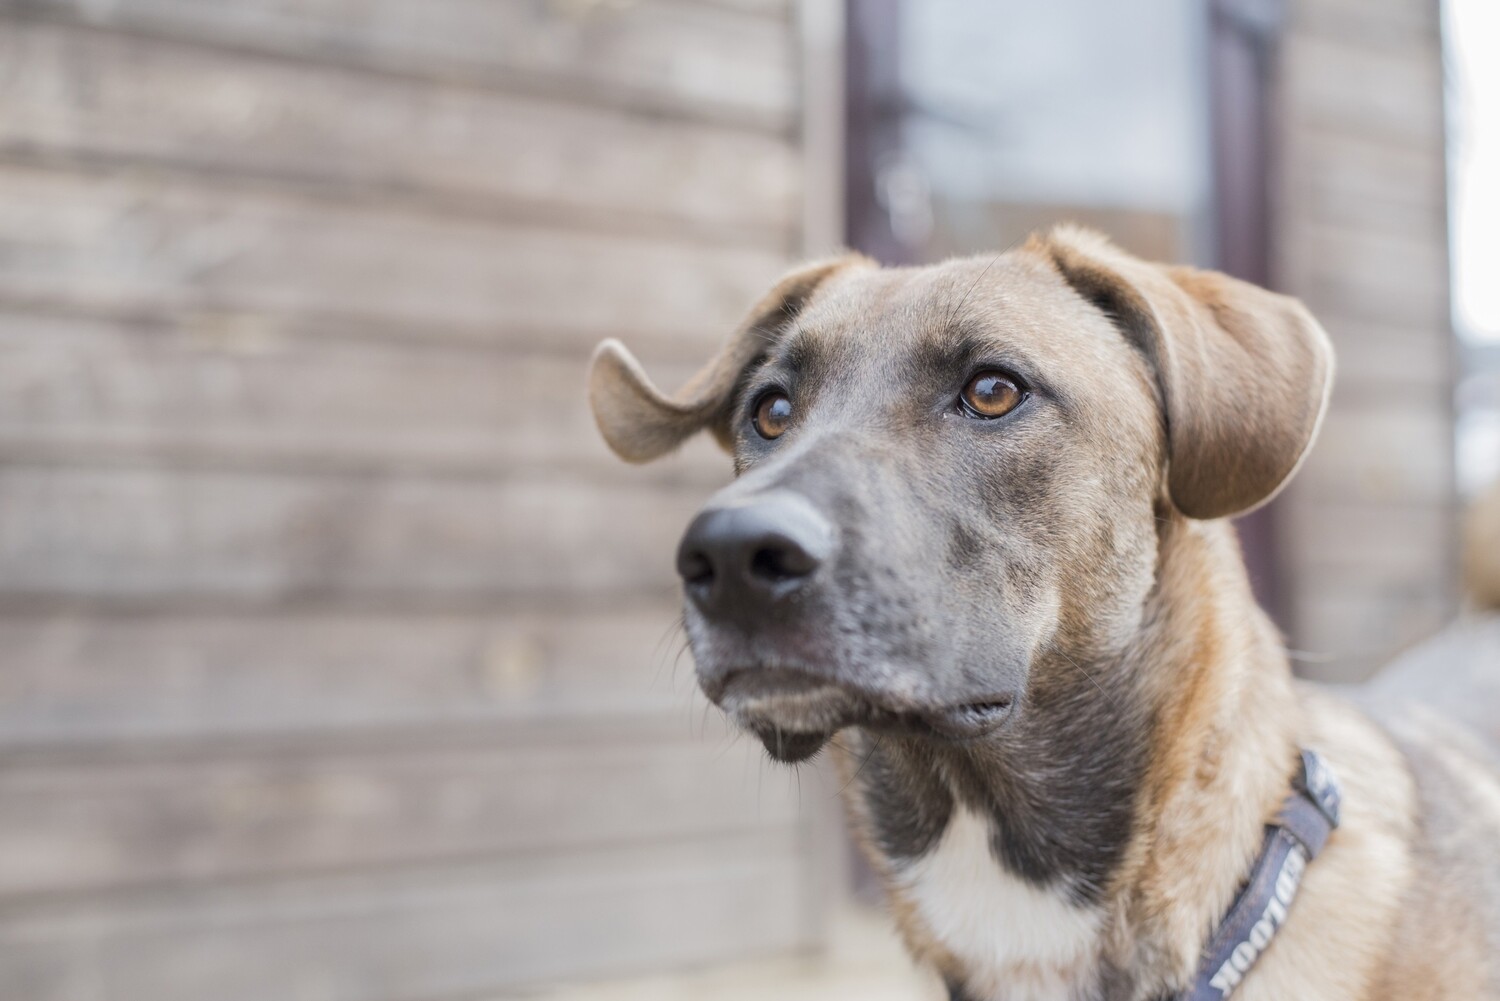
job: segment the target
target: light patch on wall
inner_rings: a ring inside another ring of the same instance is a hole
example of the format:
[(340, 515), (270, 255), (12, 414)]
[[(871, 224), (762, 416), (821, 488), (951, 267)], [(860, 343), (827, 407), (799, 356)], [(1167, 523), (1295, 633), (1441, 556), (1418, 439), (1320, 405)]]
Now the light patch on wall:
[(1447, 91), (1452, 303), (1453, 322), (1459, 342), (1460, 378), (1456, 400), (1455, 461), (1460, 495), (1472, 498), (1500, 479), (1500, 281), (1495, 280), (1500, 271), (1500, 62), (1491, 57), (1500, 44), (1500, 7), (1491, 0), (1444, 0), (1443, 13)]
[(1500, 282), (1494, 279), (1500, 271), (1500, 61), (1492, 57), (1500, 43), (1500, 6), (1492, 0), (1448, 0), (1444, 5), (1444, 25), (1447, 53), (1449, 158), (1451, 179), (1450, 205), (1454, 316), (1461, 337), (1483, 340), (1500, 340)]

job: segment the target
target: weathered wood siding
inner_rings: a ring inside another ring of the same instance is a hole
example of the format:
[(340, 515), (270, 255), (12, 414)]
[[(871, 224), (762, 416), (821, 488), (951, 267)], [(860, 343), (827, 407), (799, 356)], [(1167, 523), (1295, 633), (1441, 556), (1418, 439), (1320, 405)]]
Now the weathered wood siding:
[(1281, 287), (1303, 298), (1325, 324), (1339, 353), (1336, 390), (1318, 445), (1279, 507), (1282, 569), (1289, 595), (1293, 647), (1312, 655), (1300, 667), (1314, 677), (1357, 679), (1444, 623), (1457, 603), (1452, 420), (1452, 337), (1449, 311), (1442, 57), (1437, 0), (1293, 0), (1281, 56), (1279, 119), (1282, 153), (1277, 221)]
[(786, 0), (646, 0), (628, 4), (494, 0), (124, 0), (11, 0), (0, 5), (0, 860), (0, 997), (42, 1001), (369, 1001), (467, 997), (513, 985), (806, 948), (819, 934), (809, 819), (789, 782), (703, 720), (674, 631), (673, 542), (690, 511), (728, 471), (706, 446), (647, 470), (608, 458), (581, 400), (586, 357), (601, 336), (626, 338), (668, 383), (683, 376), (802, 247), (805, 218), (797, 23)]

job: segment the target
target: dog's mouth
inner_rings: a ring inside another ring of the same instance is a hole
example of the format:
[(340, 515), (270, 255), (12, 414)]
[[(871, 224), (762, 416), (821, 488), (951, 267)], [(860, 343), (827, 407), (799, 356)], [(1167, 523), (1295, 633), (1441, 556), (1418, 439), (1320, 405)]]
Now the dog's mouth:
[(875, 730), (892, 730), (954, 742), (978, 739), (996, 730), (1011, 714), (1015, 698), (1008, 694), (990, 694), (971, 700), (930, 704), (834, 681), (802, 670), (783, 668), (747, 668), (731, 672), (708, 694), (739, 726), (757, 735), (773, 758), (785, 762), (799, 762), (814, 756), (841, 728), (859, 726)]

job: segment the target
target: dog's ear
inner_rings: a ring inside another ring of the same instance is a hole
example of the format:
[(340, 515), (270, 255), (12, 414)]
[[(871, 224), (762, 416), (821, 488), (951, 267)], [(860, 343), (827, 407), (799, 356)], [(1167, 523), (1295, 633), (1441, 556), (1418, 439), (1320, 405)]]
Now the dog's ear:
[(873, 264), (866, 258), (853, 254), (808, 264), (787, 274), (757, 303), (711, 361), (700, 370), (673, 396), (664, 395), (652, 382), (624, 345), (612, 338), (601, 343), (594, 353), (588, 380), (589, 399), (597, 425), (610, 448), (625, 461), (644, 463), (667, 453), (695, 433), (708, 427), (726, 449), (732, 445), (727, 416), (740, 373), (778, 339), (816, 290), (831, 275), (852, 266)]
[(1211, 519), (1244, 513), (1268, 501), (1293, 474), (1312, 443), (1327, 402), (1333, 367), (1332, 348), (1324, 331), (1300, 302), (1216, 272), (1151, 264), (1122, 251), (1099, 234), (1065, 226), (1033, 242), (1032, 247), (1046, 253), (1076, 292), (1110, 316), (1153, 366), (1165, 412), (1168, 448), (1167, 484), (1173, 504), (1190, 518)]

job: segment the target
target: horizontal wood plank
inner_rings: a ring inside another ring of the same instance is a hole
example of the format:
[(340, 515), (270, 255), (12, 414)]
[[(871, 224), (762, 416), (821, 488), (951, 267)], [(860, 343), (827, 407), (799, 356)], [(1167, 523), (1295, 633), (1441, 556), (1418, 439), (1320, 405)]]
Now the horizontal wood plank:
[(1448, 321), (1449, 296), (1446, 240), (1441, 232), (1396, 235), (1376, 227), (1340, 227), (1317, 224), (1308, 220), (1293, 220), (1286, 225), (1288, 244), (1283, 263), (1283, 288), (1301, 297), (1317, 316), (1349, 322), (1367, 320), (1371, 322), (1428, 329), (1441, 329)]
[(1453, 479), (1454, 448), (1451, 409), (1446, 400), (1417, 405), (1408, 399), (1386, 399), (1359, 406), (1343, 405), (1330, 408), (1323, 421), (1316, 443), (1296, 477), (1298, 496), (1315, 505), (1324, 502), (1416, 504), (1444, 505), (1450, 498)]
[(522, 719), (612, 719), (627, 713), (700, 723), (703, 703), (677, 621), (681, 604), (675, 596), (601, 612), (391, 613), (386, 611), (244, 615), (148, 615), (32, 614), (0, 617), (0, 650), (5, 650), (5, 670), (0, 673), (0, 748), (88, 746), (222, 739), (417, 730), (425, 734), (459, 726), (507, 727)]
[(1301, 584), (1337, 591), (1347, 584), (1435, 587), (1451, 579), (1454, 562), (1451, 507), (1438, 499), (1428, 503), (1361, 502), (1351, 499), (1328, 499), (1298, 503), (1279, 515), (1278, 525), (1289, 551), (1297, 554), (1295, 577)]
[(1382, 499), (1364, 504), (1352, 497), (1308, 499), (1300, 481), (1291, 495), (1302, 502), (1281, 517), (1279, 524), (1289, 540), (1289, 552), (1295, 552), (1296, 575), (1306, 576), (1324, 569), (1372, 579), (1384, 574), (1398, 580), (1425, 568), (1424, 579), (1440, 576), (1452, 565), (1452, 540), (1448, 536), (1450, 510), (1446, 499), (1402, 504)]
[(1371, 581), (1353, 573), (1331, 585), (1330, 580), (1293, 579), (1287, 589), (1297, 611), (1293, 625), (1299, 650), (1298, 673), (1314, 680), (1353, 682), (1365, 680), (1401, 650), (1435, 633), (1451, 619), (1454, 596), (1449, 588), (1418, 579)]
[(1347, 38), (1294, 33), (1285, 39), (1281, 59), (1284, 92), (1297, 95), (1286, 107), (1289, 124), (1362, 135), (1368, 139), (1428, 149), (1432, 156), (1441, 157), (1444, 121), (1441, 49), (1426, 38), (1410, 35), (1400, 48), (1369, 46)]
[(185, 184), (147, 172), (88, 173), (0, 167), (0, 304), (46, 304), (89, 313), (204, 314), (205, 327), (222, 326), (240, 340), (284, 336), (294, 323), (317, 318), (418, 339), (431, 330), (501, 345), (590, 345), (600, 337), (641, 332), (689, 337), (723, 336), (790, 261), (780, 251), (733, 246), (693, 246), (678, 241), (571, 233), (439, 215), (367, 201), (329, 201), (279, 193)]
[(672, 558), (681, 530), (710, 491), (697, 487), (667, 488), (649, 483), (603, 487), (580, 478), (532, 476), (515, 480), (435, 480), (421, 477), (307, 476), (160, 470), (88, 470), (42, 467), (0, 469), (0, 599), (116, 601), (148, 606), (174, 602), (260, 605), (315, 601), (402, 601), (423, 607), (488, 605), (503, 600), (531, 608), (624, 595), (669, 595), (676, 589)]
[(1289, 32), (1327, 38), (1346, 43), (1356, 41), (1362, 45), (1377, 48), (1393, 48), (1408, 52), (1413, 40), (1419, 40), (1436, 50), (1440, 47), (1439, 32), (1440, 22), (1439, 5), (1411, 0), (1319, 0), (1315, 3), (1290, 4)]
[(674, 0), (641, 0), (624, 5), (563, 2), (520, 3), (485, 0), (426, 0), (416, 8), (403, 0), (309, 0), (291, 5), (275, 0), (246, 0), (232, 4), (206, 4), (190, 0), (137, 0), (133, 3), (102, 5), (85, 0), (21, 0), (26, 13), (164, 36), (203, 45), (252, 50), (325, 63), (349, 64), (432, 80), (455, 80), (511, 89), (530, 89), (672, 113), (743, 121), (779, 131), (790, 128), (795, 108), (795, 47), (784, 8), (743, 12), (720, 6)]
[(0, 910), (0, 995), (33, 1001), (72, 1001), (96, 997), (149, 998), (153, 1001), (263, 1001), (271, 997), (304, 1001), (409, 1001), (414, 998), (487, 996), (498, 989), (557, 978), (645, 972), (690, 963), (743, 959), (809, 947), (815, 933), (806, 907), (801, 835), (790, 832), (780, 837), (735, 837), (382, 872), (365, 871), (273, 883), (149, 891), (85, 900), (58, 899), (11, 904)]
[(213, 52), (169, 42), (44, 23), (20, 24), (0, 33), (0, 64), (7, 77), (5, 114), (0, 116), (0, 156), (83, 158), (102, 163), (144, 164), (263, 177), (290, 187), (365, 187), (385, 196), (526, 217), (646, 226), (665, 221), (722, 238), (728, 226), (792, 246), (798, 221), (798, 152), (788, 138), (634, 114), (624, 111), (308, 65), (241, 53)]
[[(363, 747), (256, 754), (202, 745), (191, 753), (161, 759), (113, 752), (6, 763), (0, 774), (0, 900), (17, 895), (98, 890), (168, 882), (233, 880), (327, 870), (405, 865), (524, 852), (561, 852), (602, 845), (699, 838), (728, 832), (773, 834), (799, 822), (798, 785), (790, 773), (771, 764), (756, 741), (731, 744), (716, 719), (701, 735), (680, 719), (671, 738), (585, 741), (587, 722), (559, 720), (522, 744), (390, 747), (373, 740)], [(835, 790), (812, 787), (808, 793), (829, 797)]]
[(1447, 404), (1451, 399), (1453, 335), (1450, 327), (1441, 323), (1404, 325), (1330, 313), (1319, 317), (1334, 343), (1336, 367), (1334, 389), (1336, 407), (1341, 394), (1360, 399), (1367, 404), (1375, 402), (1377, 393), (1386, 393), (1385, 401), (1410, 395), (1425, 402)]
[(1308, 125), (1298, 128), (1287, 143), (1286, 196), (1306, 219), (1322, 224), (1350, 228), (1367, 228), (1404, 237), (1417, 233), (1443, 238), (1447, 225), (1447, 211), (1445, 163), (1439, 151), (1427, 148), (1372, 140), (1361, 135)]
[[(368, 340), (311, 334), (288, 337), (222, 337), (190, 320), (157, 319), (129, 322), (0, 308), (0, 458), (82, 463), (195, 464), (234, 468), (427, 472), (439, 475), (495, 475), (535, 467), (614, 472), (617, 479), (633, 477), (604, 446), (583, 398), (589, 351), (584, 347), (541, 353), (496, 350), (482, 345), (420, 343), (417, 339)], [(716, 447), (696, 443), (685, 457), (675, 456), (651, 467), (653, 476), (715, 483), (727, 477), (728, 461)], [(683, 343), (675, 363), (649, 362), (651, 373), (663, 386), (677, 386), (716, 349), (714, 335)]]

